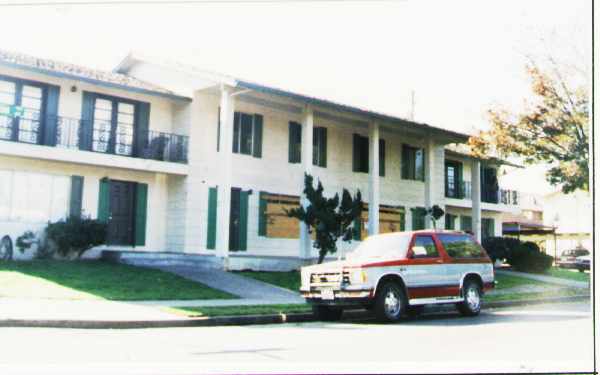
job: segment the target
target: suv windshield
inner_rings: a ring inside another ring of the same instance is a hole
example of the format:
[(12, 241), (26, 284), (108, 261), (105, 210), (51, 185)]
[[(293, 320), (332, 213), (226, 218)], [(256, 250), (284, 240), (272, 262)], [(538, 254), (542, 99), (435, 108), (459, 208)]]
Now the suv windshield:
[(411, 237), (409, 234), (395, 234), (388, 234), (372, 236), (366, 239), (352, 252), (347, 255), (347, 259), (368, 258), (386, 258), (391, 257), (404, 258), (406, 255)]

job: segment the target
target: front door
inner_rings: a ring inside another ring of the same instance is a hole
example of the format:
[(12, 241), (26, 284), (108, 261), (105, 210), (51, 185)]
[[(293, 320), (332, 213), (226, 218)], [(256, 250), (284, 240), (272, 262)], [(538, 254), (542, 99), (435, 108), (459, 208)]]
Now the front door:
[(131, 182), (110, 180), (110, 212), (108, 228), (108, 235), (107, 242), (111, 245), (124, 245), (129, 246), (133, 245), (134, 221), (134, 198), (135, 184)]

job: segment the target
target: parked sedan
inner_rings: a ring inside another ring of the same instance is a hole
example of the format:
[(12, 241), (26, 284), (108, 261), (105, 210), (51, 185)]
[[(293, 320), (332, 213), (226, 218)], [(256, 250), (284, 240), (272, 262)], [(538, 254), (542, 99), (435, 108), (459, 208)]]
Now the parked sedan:
[(576, 265), (576, 261), (577, 257), (585, 256), (589, 256), (590, 252), (588, 250), (581, 248), (576, 249), (568, 250), (563, 252), (561, 256), (557, 262), (557, 266), (561, 268), (570, 268), (577, 269)]

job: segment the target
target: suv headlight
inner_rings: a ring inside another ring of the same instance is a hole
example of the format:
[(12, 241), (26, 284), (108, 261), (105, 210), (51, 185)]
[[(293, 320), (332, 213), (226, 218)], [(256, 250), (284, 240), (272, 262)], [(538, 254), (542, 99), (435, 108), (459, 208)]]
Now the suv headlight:
[(351, 284), (361, 284), (366, 282), (367, 280), (367, 275), (365, 271), (360, 269), (355, 269), (350, 272), (350, 278)]

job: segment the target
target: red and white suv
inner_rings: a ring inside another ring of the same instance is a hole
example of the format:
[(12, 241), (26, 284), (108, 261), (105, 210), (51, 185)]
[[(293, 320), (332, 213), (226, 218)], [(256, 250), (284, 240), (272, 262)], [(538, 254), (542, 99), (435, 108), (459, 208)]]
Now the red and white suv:
[(301, 271), (301, 293), (313, 307), (314, 314), (321, 320), (336, 320), (340, 318), (344, 308), (360, 306), (374, 310), (378, 318), (385, 321), (397, 321), (404, 315), (415, 315), (421, 312), (424, 305), (429, 304), (454, 303), (462, 314), (472, 316), (480, 312), (483, 293), (494, 287), (494, 274), (492, 262), (482, 247), (469, 234), (453, 231), (415, 231), (393, 233), (370, 236), (342, 261), (338, 261), (303, 267)]

